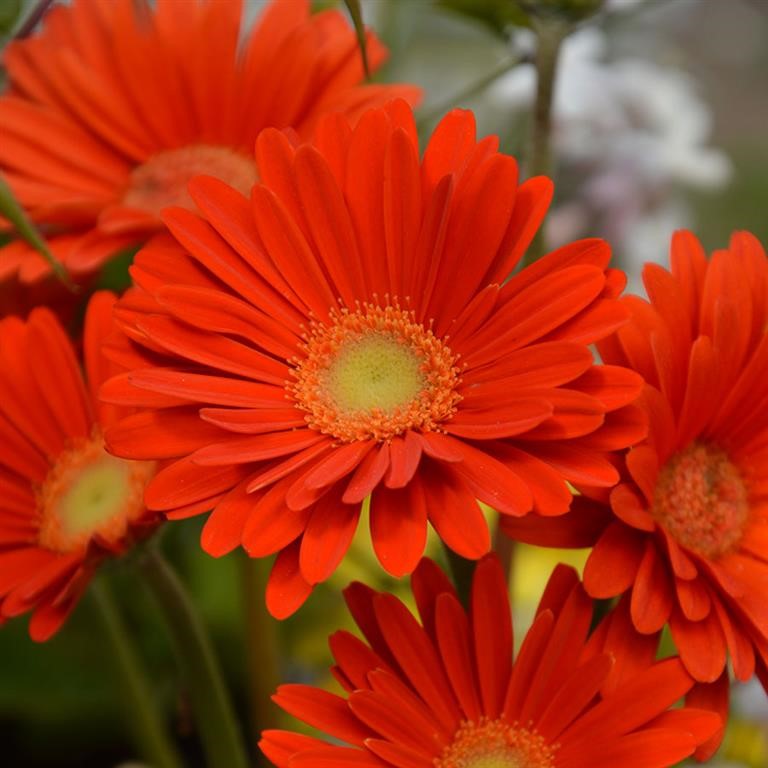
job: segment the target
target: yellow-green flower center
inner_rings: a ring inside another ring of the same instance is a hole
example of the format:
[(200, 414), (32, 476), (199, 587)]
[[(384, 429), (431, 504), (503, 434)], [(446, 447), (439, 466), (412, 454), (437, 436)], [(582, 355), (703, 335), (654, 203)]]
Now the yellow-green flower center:
[(124, 536), (129, 523), (143, 512), (143, 488), (154, 472), (154, 462), (130, 461), (113, 457), (105, 452), (100, 432), (96, 432), (91, 439), (79, 441), (58, 456), (37, 494), (38, 510), (40, 517), (39, 542), (41, 546), (64, 554), (84, 549), (92, 538), (97, 536), (107, 543), (115, 542)]
[(462, 724), (451, 743), (434, 762), (435, 768), (553, 768), (556, 745), (550, 745), (535, 731), (505, 722), (501, 719), (495, 720), (482, 719), (479, 723), (466, 722)]
[(656, 485), (652, 512), (654, 517), (674, 539), (687, 548), (708, 558), (715, 559), (735, 549), (741, 540), (749, 518), (748, 490), (741, 474), (725, 452), (716, 446), (700, 442), (694, 442), (685, 449), (674, 455), (661, 469)]
[(410, 429), (434, 430), (454, 413), (461, 396), (456, 391), (459, 381), (456, 357), (442, 340), (414, 319), (413, 314), (396, 305), (390, 306), (365, 305), (356, 312), (345, 310), (332, 313), (329, 324), (312, 323), (307, 334), (302, 357), (294, 359), (294, 381), (286, 386), (297, 407), (305, 412), (308, 425), (345, 442), (370, 439), (387, 440)]
[(394, 337), (384, 333), (372, 333), (350, 340), (342, 347), (322, 378), (333, 400), (345, 411), (370, 411), (377, 408), (384, 412), (392, 412), (396, 407), (405, 405), (422, 391), (426, 382), (420, 368), (422, 361), (409, 346), (405, 346)]

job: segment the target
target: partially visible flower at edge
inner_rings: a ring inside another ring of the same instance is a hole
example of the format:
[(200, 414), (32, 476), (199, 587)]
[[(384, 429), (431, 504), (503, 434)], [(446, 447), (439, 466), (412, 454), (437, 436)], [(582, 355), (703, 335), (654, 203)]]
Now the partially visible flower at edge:
[(103, 431), (126, 411), (97, 401), (96, 391), (104, 380), (121, 369), (102, 356), (102, 342), (111, 329), (114, 295), (104, 292), (94, 294), (88, 307), (84, 337), (85, 380), (81, 372), (73, 346), (53, 314), (46, 307), (34, 310), (27, 321), (11, 316), (0, 321), (0, 621), (31, 611), (30, 634), (34, 640), (44, 641), (57, 632), (87, 586), (96, 568), (105, 558), (119, 556), (139, 540), (147, 537), (162, 520), (143, 506), (144, 485), (155, 472), (155, 462), (133, 462), (115, 458), (104, 451)]
[(469, 610), (465, 611), (445, 574), (430, 560), (423, 560), (411, 578), (420, 621), (395, 597), (354, 582), (345, 592), (347, 604), (366, 641), (342, 630), (329, 637), (335, 665), (331, 670), (345, 692), (340, 696), (306, 685), (282, 685), (273, 700), (286, 711), (348, 746), (333, 745), (319, 738), (281, 730), (265, 730), (259, 746), (278, 768), (323, 768), (343, 765), (358, 768), (463, 768), (510, 765), (528, 768), (666, 768), (688, 756), (722, 726), (718, 714), (693, 708), (670, 709), (694, 684), (677, 657), (654, 661), (659, 635), (643, 636), (633, 632), (624, 600), (589, 634), (594, 608), (572, 569), (561, 565), (552, 573), (534, 621), (513, 661), (513, 629), (504, 575), (496, 557), (490, 554), (476, 565)]
[[(264, 127), (290, 128), (307, 137), (320, 115), (338, 110), (353, 119), (364, 110), (399, 95), (416, 104), (421, 92), (414, 86), (363, 84), (363, 69), (354, 31), (337, 10), (311, 14), (307, 0), (273, 0), (246, 39), (240, 40), (242, 0), (219, 0), (190, 3), (185, 0), (159, 0), (153, 9), (145, 0), (75, 0), (71, 7), (55, 6), (45, 17), (42, 31), (30, 38), (11, 43), (4, 52), (9, 88), (0, 101), (0, 171), (29, 214), (47, 235), (52, 252), (75, 276), (91, 273), (118, 251), (141, 244), (160, 227), (159, 212), (166, 205), (192, 205), (185, 186), (191, 177), (204, 172), (223, 179), (246, 194), (258, 175), (252, 158), (255, 138)], [(22, 283), (35, 282), (50, 274), (50, 266), (22, 240), (0, 247), (0, 282), (17, 274)], [(371, 66), (378, 69), (387, 53), (371, 32), (367, 40)]]
[[(581, 531), (569, 530), (568, 521), (555, 522), (546, 533), (539, 520), (509, 521), (509, 535), (535, 543), (580, 546), (595, 543), (584, 570), (584, 585), (592, 597), (605, 598), (631, 592), (631, 618), (639, 632), (654, 633), (667, 623), (684, 665), (700, 684), (691, 695), (727, 716), (729, 684), (726, 656), (730, 654), (735, 678), (743, 682), (756, 674), (768, 691), (768, 398), (768, 260), (760, 243), (750, 233), (735, 233), (728, 249), (716, 251), (710, 261), (692, 233), (677, 232), (671, 245), (671, 272), (655, 264), (646, 265), (643, 275), (650, 302), (631, 296), (623, 300), (632, 313), (632, 321), (598, 346), (604, 361), (633, 368), (645, 378), (647, 386), (638, 404), (649, 416), (649, 438), (627, 452), (620, 483), (611, 493), (606, 516), (594, 515)], [(699, 753), (703, 758), (714, 752), (715, 742)]]
[(473, 114), (457, 109), (439, 124), (420, 160), (413, 113), (403, 101), (366, 113), (354, 129), (340, 116), (321, 122), (314, 145), (293, 146), (282, 132), (264, 131), (256, 144), (262, 178), (249, 200), (217, 179), (197, 178), (189, 187), (203, 217), (177, 208), (164, 219), (175, 239), (163, 235), (139, 253), (131, 273), (138, 287), (118, 302), (118, 321), (145, 365), (104, 385), (102, 397), (141, 410), (108, 431), (107, 444), (118, 456), (170, 460), (148, 487), (146, 503), (176, 519), (212, 510), (201, 540), (208, 553), (219, 556), (241, 545), (255, 558), (279, 552), (267, 590), (267, 603), (275, 616), (291, 614), (342, 560), (357, 526), (363, 500), (371, 495), (371, 537), (379, 562), (394, 576), (411, 573), (424, 551), (428, 520), (449, 548), (476, 560), (490, 548), (489, 530), (477, 499), (506, 515), (564, 515), (573, 503), (568, 483), (610, 487), (619, 479), (610, 454), (641, 439), (647, 427), (633, 404), (643, 383), (637, 374), (614, 366), (596, 366), (588, 345), (625, 323), (626, 312), (615, 299), (625, 282), (622, 272), (608, 268), (610, 250), (603, 241), (585, 240), (551, 253), (505, 282), (536, 232), (551, 198), (551, 181), (538, 177), (519, 184), (515, 159), (498, 153), (496, 136), (477, 141)]

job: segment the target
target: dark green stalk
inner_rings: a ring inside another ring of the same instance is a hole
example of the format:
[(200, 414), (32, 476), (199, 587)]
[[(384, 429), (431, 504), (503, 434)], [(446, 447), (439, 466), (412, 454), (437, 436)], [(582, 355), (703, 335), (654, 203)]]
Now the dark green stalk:
[(468, 608), (470, 601), (472, 582), (475, 566), (475, 561), (469, 560), (457, 554), (447, 546), (445, 547), (448, 563), (452, 578), (460, 599), (463, 605)]
[(208, 635), (197, 611), (182, 583), (155, 545), (150, 544), (138, 561), (146, 582), (153, 593), (165, 617), (188, 690), (209, 768), (248, 768), (248, 762), (233, 707)]
[(147, 760), (155, 768), (182, 768), (183, 763), (167, 733), (156, 708), (154, 696), (123, 620), (119, 613), (111, 592), (103, 576), (91, 585), (90, 593), (98, 609), (97, 614), (101, 622), (104, 633), (111, 648), (111, 654), (120, 683), (127, 723), (136, 746), (142, 758)]
[(52, 4), (54, 0), (40, 0), (37, 4), (18, 30), (14, 35), (15, 39), (23, 39), (31, 35), (34, 30)]
[(513, 573), (516, 542), (504, 533), (501, 527), (501, 520), (499, 514), (493, 537), (493, 549), (496, 553), (502, 566), (503, 571), (506, 577), (506, 583), (509, 584)]
[[(535, 59), (537, 78), (536, 95), (529, 144), (529, 157), (527, 165), (527, 177), (543, 175), (552, 177), (553, 172), (552, 149), (551, 144), (553, 99), (559, 55), (562, 43), (570, 30), (570, 26), (560, 19), (547, 16), (542, 18), (533, 17), (533, 25), (537, 35), (537, 48)], [(546, 253), (546, 244), (543, 228), (538, 232), (526, 254), (524, 264), (530, 264)]]
[(263, 729), (275, 726), (275, 715), (271, 698), (279, 683), (279, 649), (277, 633), (277, 622), (267, 611), (265, 605), (265, 591), (271, 564), (268, 559), (243, 556), (239, 564), (242, 590), (246, 662), (247, 666), (247, 683), (250, 711), (250, 737), (257, 741)]

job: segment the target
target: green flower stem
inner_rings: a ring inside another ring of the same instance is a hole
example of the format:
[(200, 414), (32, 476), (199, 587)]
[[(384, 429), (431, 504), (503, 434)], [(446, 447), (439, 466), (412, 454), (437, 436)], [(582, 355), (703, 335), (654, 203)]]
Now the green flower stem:
[(53, 0), (39, 0), (36, 5), (15, 34), (15, 39), (22, 39), (31, 35), (53, 2)]
[(475, 566), (475, 561), (467, 559), (455, 553), (449, 547), (445, 546), (445, 550), (447, 557), (449, 567), (453, 580), (455, 586), (462, 604), (467, 608), (469, 607), (472, 582)]
[(250, 736), (256, 741), (263, 729), (275, 726), (275, 711), (270, 698), (279, 684), (279, 647), (277, 633), (277, 622), (266, 610), (264, 598), (271, 562), (264, 558), (251, 558), (243, 555), (239, 563), (243, 604), (244, 632), (246, 642), (247, 682), (250, 710)]
[[(527, 165), (527, 177), (542, 175), (552, 176), (553, 168), (551, 143), (552, 123), (552, 108), (558, 61), (562, 43), (572, 27), (561, 19), (545, 16), (532, 19), (537, 38), (537, 48), (535, 59), (537, 78), (536, 94), (529, 146), (529, 161)], [(528, 265), (546, 253), (546, 243), (542, 227), (538, 232), (527, 252), (524, 263)]]
[(247, 768), (248, 762), (233, 707), (208, 635), (196, 609), (177, 575), (156, 547), (151, 541), (138, 561), (146, 582), (153, 593), (164, 614), (174, 644), (181, 670), (188, 688), (192, 706), (210, 768)]
[(141, 662), (130, 640), (129, 634), (118, 611), (112, 594), (103, 575), (91, 585), (90, 592), (97, 607), (104, 634), (110, 644), (116, 671), (119, 677), (127, 720), (134, 742), (142, 757), (152, 764), (153, 768), (182, 768), (183, 763), (163, 725), (156, 707), (153, 694), (143, 670)]
[(514, 566), (516, 542), (504, 533), (501, 527), (501, 515), (498, 515), (496, 527), (493, 534), (493, 549), (496, 553), (502, 566), (503, 571), (508, 585), (510, 582)]

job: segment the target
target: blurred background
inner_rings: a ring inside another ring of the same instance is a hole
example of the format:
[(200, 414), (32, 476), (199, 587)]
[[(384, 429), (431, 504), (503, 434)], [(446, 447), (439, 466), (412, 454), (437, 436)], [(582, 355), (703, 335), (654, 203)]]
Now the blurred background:
[[(641, 291), (640, 268), (647, 260), (666, 262), (670, 234), (681, 227), (694, 230), (709, 250), (724, 246), (733, 230), (748, 229), (768, 244), (768, 2), (764, 0), (606, 0), (599, 13), (581, 23), (563, 46), (554, 103), (554, 176), (557, 193), (545, 234), (550, 248), (582, 236), (602, 236), (612, 243), (617, 264), (629, 272), (631, 290)], [(424, 138), (447, 110), (459, 105), (476, 111), (479, 135), (499, 134), (503, 150), (520, 158), (524, 174), (535, 79), (530, 60), (534, 43), (530, 30), (516, 26), (510, 0), (366, 0), (362, 5), (364, 18), (390, 48), (391, 60), (376, 79), (413, 82), (423, 87), (427, 97), (417, 116)], [(24, 619), (0, 627), (0, 765), (11, 767), (101, 768), (126, 763), (134, 754), (126, 735), (124, 709), (96, 608), (87, 597), (58, 636), (41, 647), (29, 641)], [(331, 631), (350, 624), (338, 592), (353, 578), (404, 594), (407, 584), (391, 581), (374, 562), (363, 523), (350, 555), (329, 583), (318, 588), (302, 612), (279, 625), (263, 616), (262, 646), (276, 643), (279, 662), (259, 658), (260, 648), (243, 640), (243, 606), (261, 600), (257, 580), (244, 585), (241, 554), (214, 561), (199, 550), (200, 521), (193, 519), (168, 525), (162, 543), (205, 614), (244, 722), (248, 719), (244, 693), (248, 664), (278, 681), (330, 683), (326, 637)], [(109, 565), (102, 576), (117, 595), (130, 633), (148, 664), (160, 701), (193, 767), (201, 764), (189, 713), (162, 621), (143, 585), (131, 573), (130, 560)], [(758, 684), (734, 688), (734, 714), (723, 748), (713, 764), (721, 768), (768, 766), (768, 704)], [(562, 558), (580, 566), (583, 554), (517, 548), (512, 590), (519, 628), (527, 626), (551, 567)], [(0, 24), (7, 38), (35, 4), (20, 0), (0, 0)], [(263, 3), (246, 0), (247, 19), (256, 18)], [(268, 715), (279, 722), (277, 709)]]
[[(583, 22), (562, 47), (554, 104), (554, 134), (556, 198), (548, 223), (548, 241), (553, 247), (581, 235), (602, 236), (611, 242), (620, 265), (636, 276), (645, 260), (665, 260), (671, 232), (682, 227), (694, 229), (709, 250), (725, 245), (733, 229), (747, 228), (765, 242), (768, 232), (766, 172), (768, 168), (768, 4), (763, 0), (605, 0), (602, 12)], [(462, 106), (475, 110), (481, 135), (495, 133), (501, 137), (503, 149), (525, 162), (530, 111), (536, 82), (532, 65), (509, 66), (530, 56), (534, 40), (529, 30), (499, 26), (445, 8), (503, 8), (506, 3), (447, 0), (438, 4), (411, 0), (373, 0), (365, 6), (370, 20), (389, 45), (393, 54), (386, 74), (393, 80), (412, 80), (425, 87), (424, 128), (430, 128), (447, 107)]]

